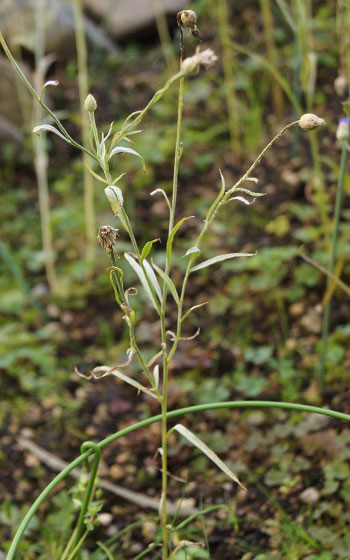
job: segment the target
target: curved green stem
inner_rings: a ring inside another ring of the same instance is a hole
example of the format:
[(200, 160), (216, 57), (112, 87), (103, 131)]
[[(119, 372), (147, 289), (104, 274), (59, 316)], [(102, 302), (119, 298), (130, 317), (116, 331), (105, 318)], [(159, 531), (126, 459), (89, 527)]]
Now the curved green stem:
[[(350, 415), (345, 413), (308, 405), (294, 403), (267, 401), (229, 401), (197, 405), (174, 410), (167, 413), (167, 419), (171, 419), (183, 415), (212, 410), (242, 408), (275, 408), (291, 410), (303, 412), (315, 413), (350, 422)], [(92, 449), (89, 449), (73, 461), (55, 477), (33, 503), (21, 523), (12, 542), (6, 558), (6, 560), (13, 560), (19, 543), (28, 525), (40, 506), (46, 499), (52, 491), (67, 475), (82, 463), (93, 453)], [(107, 437), (96, 445), (100, 450), (117, 440), (141, 428), (146, 427), (154, 423), (162, 420), (162, 415), (160, 414), (141, 421), (125, 428)]]

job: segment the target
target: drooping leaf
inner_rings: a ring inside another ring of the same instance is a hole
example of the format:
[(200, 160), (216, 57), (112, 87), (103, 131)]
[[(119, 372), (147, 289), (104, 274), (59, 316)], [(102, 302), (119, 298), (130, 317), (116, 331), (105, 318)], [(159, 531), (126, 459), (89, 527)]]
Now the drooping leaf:
[(245, 188), (238, 187), (238, 188), (233, 191), (233, 192), (237, 192), (238, 191), (243, 192), (253, 197), (261, 197), (266, 195), (268, 193), (265, 193), (255, 192)]
[(250, 205), (256, 200), (254, 199), (250, 201), (241, 196), (237, 196), (229, 198), (226, 202), (231, 202), (229, 201), (237, 200), (247, 205)]
[(185, 254), (184, 256), (190, 256), (190, 255), (194, 256), (199, 256), (201, 252), (199, 248), (197, 247), (193, 247), (189, 249), (188, 249)]
[(175, 301), (178, 306), (180, 303), (179, 297), (175, 286), (173, 282), (169, 276), (159, 267), (154, 263), (152, 263), (154, 268), (164, 281), (166, 284)]
[(255, 254), (237, 253), (231, 253), (227, 254), (219, 255), (217, 256), (202, 262), (191, 269), (192, 272), (202, 269), (206, 268), (219, 262), (238, 257), (248, 257), (255, 256)]
[(159, 188), (157, 189), (156, 189), (150, 193), (150, 196), (154, 196), (156, 194), (161, 193), (164, 197), (165, 199), (170, 212), (171, 212), (171, 207), (168, 196), (167, 195), (163, 189)]
[(68, 143), (71, 143), (69, 139), (68, 139), (57, 129), (54, 126), (46, 124), (41, 125), (37, 126), (33, 129), (33, 133), (38, 136), (40, 136), (40, 132), (43, 131), (47, 132), (51, 132), (55, 134), (64, 140)]
[(134, 387), (139, 391), (141, 391), (156, 399), (157, 398), (155, 394), (150, 390), (144, 386), (134, 379), (117, 370), (111, 371), (111, 375), (113, 375), (119, 378), (123, 381), (133, 386)]
[(213, 462), (231, 479), (238, 484), (244, 489), (246, 488), (241, 484), (239, 480), (236, 476), (218, 456), (200, 439), (192, 432), (187, 428), (180, 424), (174, 426), (173, 430), (175, 430), (188, 440), (190, 443), (196, 447), (203, 453)]
[(144, 159), (139, 153), (132, 149), (127, 147), (122, 147), (118, 146), (114, 148), (110, 152), (108, 160), (112, 158), (111, 157), (117, 154), (120, 154), (125, 153), (135, 155), (141, 159), (143, 169), (145, 170), (146, 168)]

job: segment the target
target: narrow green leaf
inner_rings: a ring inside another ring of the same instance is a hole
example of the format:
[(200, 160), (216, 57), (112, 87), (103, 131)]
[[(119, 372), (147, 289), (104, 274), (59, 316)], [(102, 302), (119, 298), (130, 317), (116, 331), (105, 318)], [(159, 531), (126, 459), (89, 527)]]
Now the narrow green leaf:
[(164, 281), (166, 284), (176, 303), (179, 307), (180, 302), (178, 294), (175, 286), (173, 282), (169, 276), (159, 267), (154, 263), (152, 263), (154, 268)]
[(143, 265), (146, 271), (148, 278), (152, 285), (152, 286), (156, 293), (161, 304), (162, 300), (162, 293), (156, 276), (153, 269), (146, 259), (143, 261)]
[(199, 256), (201, 252), (199, 248), (197, 247), (193, 247), (189, 249), (188, 249), (185, 254), (184, 256), (188, 256), (192, 255)]
[(123, 206), (123, 196), (122, 192), (120, 188), (116, 186), (109, 186), (104, 189), (104, 190), (107, 197), (111, 205), (113, 213), (116, 215), (120, 212), (121, 207)]
[(136, 273), (149, 299), (156, 310), (157, 310), (157, 304), (154, 298), (150, 289), (144, 273), (141, 267), (132, 256), (125, 252), (124, 256)]
[(37, 126), (33, 129), (33, 134), (40, 136), (40, 132), (43, 131), (47, 132), (51, 132), (55, 134), (64, 140), (68, 143), (71, 144), (70, 140), (66, 137), (57, 129), (54, 126), (46, 124), (41, 125)]
[(170, 234), (167, 242), (166, 251), (167, 258), (168, 262), (170, 262), (173, 240), (175, 235), (183, 223), (188, 220), (194, 217), (195, 216), (190, 216), (182, 219), (174, 226)]
[(156, 189), (150, 193), (150, 196), (154, 196), (156, 194), (161, 193), (164, 197), (165, 199), (170, 212), (171, 212), (171, 206), (167, 195), (163, 189), (159, 188), (157, 189)]
[(224, 177), (220, 169), (219, 170), (219, 171), (221, 179), (221, 187), (220, 191), (218, 195), (210, 207), (207, 213), (206, 220), (207, 221), (210, 219), (215, 211), (218, 204), (221, 200), (224, 195), (226, 187)]
[(229, 253), (231, 254), (227, 254), (219, 255), (217, 256), (207, 260), (195, 266), (190, 270), (193, 272), (208, 267), (219, 262), (238, 257), (248, 257), (255, 256), (255, 254), (237, 253)]
[(250, 204), (254, 203), (255, 199), (251, 200), (250, 201), (241, 196), (237, 196), (229, 198), (226, 202), (227, 203), (231, 201), (237, 200), (247, 205), (252, 205)]
[(174, 426), (173, 430), (175, 430), (188, 440), (191, 444), (198, 448), (203, 453), (213, 462), (230, 478), (244, 489), (246, 488), (241, 484), (239, 480), (236, 476), (218, 456), (200, 439), (192, 432), (181, 424), (178, 424)]
[(120, 179), (121, 181), (121, 178), (125, 175), (127, 174), (125, 173), (120, 174), (116, 179), (114, 179), (112, 184), (113, 186), (117, 184)]
[(181, 320), (182, 323), (187, 317), (188, 317), (190, 313), (191, 313), (195, 310), (203, 306), (208, 304), (208, 302), (203, 302), (203, 303), (193, 306), (184, 314)]
[(237, 191), (243, 192), (253, 197), (261, 197), (266, 195), (266, 193), (255, 192), (248, 189), (239, 187), (240, 188), (237, 188), (232, 191), (233, 193)]
[(159, 384), (159, 366), (158, 364), (154, 367), (153, 372), (153, 376), (156, 388), (158, 388)]
[(87, 162), (85, 162), (85, 164), (90, 173), (98, 180), (108, 185), (109, 184), (108, 181), (99, 175), (91, 168)]
[(145, 387), (137, 381), (121, 372), (117, 370), (111, 371), (111, 375), (113, 375), (119, 378), (123, 381), (129, 384), (134, 387), (139, 391), (141, 391), (147, 394), (153, 398), (157, 399), (156, 395), (150, 390), (149, 389)]
[(124, 147), (118, 147), (120, 146), (113, 148), (109, 155), (108, 159), (111, 159), (112, 156), (117, 154), (126, 153), (130, 154), (135, 155), (141, 159), (143, 169), (145, 170), (146, 168), (145, 161), (143, 157), (137, 152), (134, 150), (130, 148)]
[(148, 255), (151, 250), (154, 243), (161, 240), (158, 238), (156, 238), (146, 243), (141, 253), (140, 261), (142, 264), (142, 262)]

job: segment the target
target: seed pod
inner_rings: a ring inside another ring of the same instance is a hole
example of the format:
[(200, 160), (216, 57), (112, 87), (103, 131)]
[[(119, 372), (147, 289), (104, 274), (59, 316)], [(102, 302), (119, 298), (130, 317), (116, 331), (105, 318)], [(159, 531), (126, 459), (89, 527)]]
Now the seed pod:
[(299, 125), (302, 129), (307, 131), (312, 130), (320, 126), (325, 124), (325, 120), (321, 118), (314, 114), (308, 113), (306, 113), (300, 118), (298, 123)]
[(102, 248), (108, 251), (112, 251), (114, 248), (116, 241), (116, 239), (119, 231), (111, 226), (107, 225), (99, 228), (98, 239), (99, 242)]

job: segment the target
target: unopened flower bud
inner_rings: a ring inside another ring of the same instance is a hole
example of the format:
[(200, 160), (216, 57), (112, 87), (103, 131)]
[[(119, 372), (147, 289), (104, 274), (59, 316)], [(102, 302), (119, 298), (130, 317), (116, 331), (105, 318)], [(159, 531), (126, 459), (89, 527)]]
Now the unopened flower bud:
[(92, 94), (88, 94), (88, 96), (87, 96), (84, 104), (85, 110), (91, 113), (95, 112), (95, 111), (97, 107), (97, 103), (93, 95)]
[(98, 239), (99, 242), (102, 248), (108, 251), (112, 251), (114, 248), (118, 234), (116, 233), (119, 231), (111, 226), (107, 225), (99, 228)]
[(321, 118), (314, 114), (308, 113), (306, 113), (300, 118), (298, 123), (299, 125), (302, 129), (307, 131), (312, 130), (316, 128), (325, 124), (325, 120)]
[(204, 66), (206, 69), (210, 68), (218, 59), (213, 50), (211, 49), (207, 49), (201, 52), (199, 51), (199, 47), (197, 47), (196, 54), (191, 57), (186, 58), (183, 62), (181, 67), (183, 72), (188, 75), (198, 69), (200, 65)]
[(341, 141), (350, 141), (350, 118), (340, 118), (339, 121), (337, 130), (336, 134), (336, 138)]
[(337, 94), (341, 97), (345, 96), (347, 91), (348, 85), (346, 77), (343, 74), (339, 74), (335, 80), (334, 83), (334, 88)]

